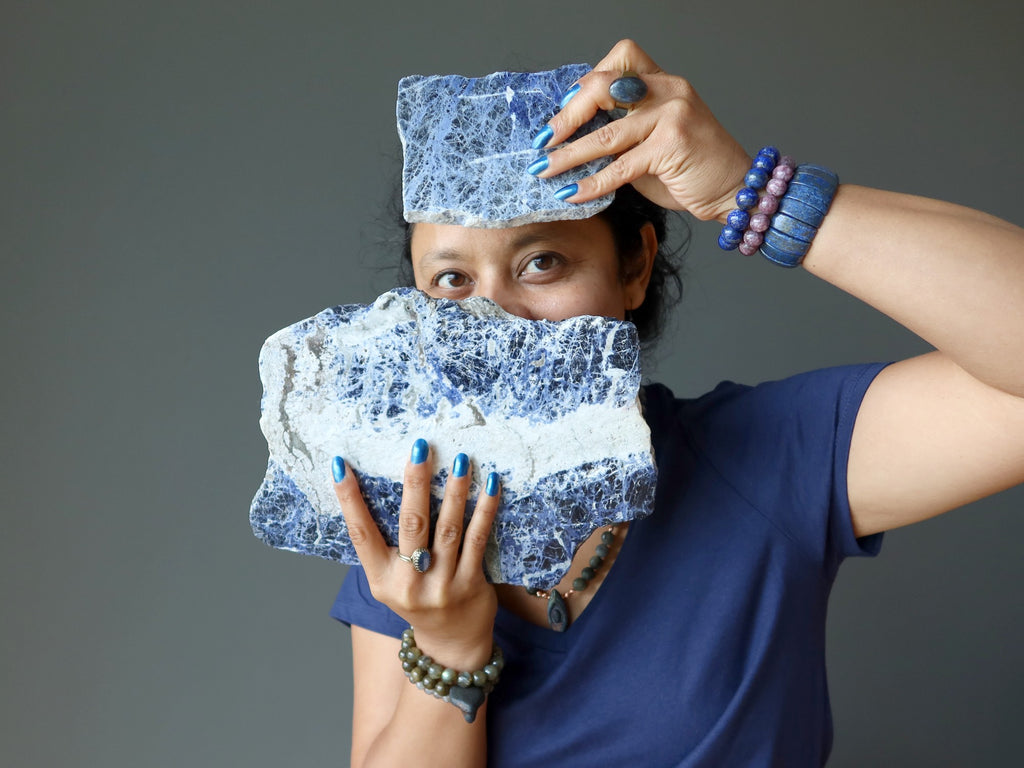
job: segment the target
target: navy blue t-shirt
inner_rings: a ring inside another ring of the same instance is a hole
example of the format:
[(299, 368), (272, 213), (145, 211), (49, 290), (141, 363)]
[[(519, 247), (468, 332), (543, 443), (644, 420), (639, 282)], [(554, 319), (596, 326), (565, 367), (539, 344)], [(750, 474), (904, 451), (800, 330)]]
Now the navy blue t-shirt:
[[(645, 415), (650, 425), (659, 474), (655, 514), (632, 524), (615, 563), (587, 608), (563, 633), (552, 632), (499, 608), (494, 637), (505, 652), (506, 668), (487, 708), (489, 768), (556, 766), (566, 768), (632, 764), (647, 767), (782, 766), (796, 768), (824, 765), (831, 748), (832, 730), (825, 670), (826, 603), (839, 563), (847, 556), (877, 554), (882, 535), (857, 540), (853, 535), (846, 490), (846, 469), (853, 424), (864, 393), (882, 365), (831, 368), (753, 387), (725, 383), (697, 400), (678, 400), (662, 385), (646, 387)], [(407, 624), (371, 596), (362, 569), (352, 566), (331, 612), (338, 620), (397, 637)]]

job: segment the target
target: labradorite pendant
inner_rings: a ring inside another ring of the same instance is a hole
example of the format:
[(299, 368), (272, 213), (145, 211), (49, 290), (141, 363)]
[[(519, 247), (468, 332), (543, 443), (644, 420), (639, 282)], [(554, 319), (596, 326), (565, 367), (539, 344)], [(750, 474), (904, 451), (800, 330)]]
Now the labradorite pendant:
[(562, 596), (557, 589), (552, 589), (548, 598), (547, 613), (549, 624), (551, 629), (557, 632), (564, 632), (568, 626), (569, 620), (566, 604)]

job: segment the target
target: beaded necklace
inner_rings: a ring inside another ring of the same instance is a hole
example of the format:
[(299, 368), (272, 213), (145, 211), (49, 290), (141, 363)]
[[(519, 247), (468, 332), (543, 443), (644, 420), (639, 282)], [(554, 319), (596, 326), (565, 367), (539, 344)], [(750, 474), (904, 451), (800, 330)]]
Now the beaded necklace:
[(618, 530), (617, 526), (611, 526), (601, 534), (601, 543), (595, 548), (595, 555), (591, 558), (587, 567), (583, 568), (579, 576), (573, 580), (571, 588), (563, 594), (554, 588), (548, 591), (526, 588), (527, 593), (548, 600), (547, 613), (550, 628), (558, 633), (567, 630), (570, 621), (565, 600), (578, 593), (584, 591), (597, 574), (615, 541)]

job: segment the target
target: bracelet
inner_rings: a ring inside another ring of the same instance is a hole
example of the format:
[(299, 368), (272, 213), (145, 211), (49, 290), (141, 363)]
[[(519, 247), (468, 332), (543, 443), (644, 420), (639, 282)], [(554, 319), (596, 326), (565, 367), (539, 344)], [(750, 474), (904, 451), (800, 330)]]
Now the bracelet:
[(738, 207), (728, 214), (726, 225), (722, 229), (718, 239), (719, 247), (726, 251), (736, 249), (742, 241), (750, 220), (749, 210), (759, 203), (759, 190), (764, 189), (769, 182), (776, 167), (780, 162), (780, 153), (775, 147), (765, 146), (757, 153), (752, 163), (751, 168), (744, 177), (744, 186), (737, 194), (735, 199)]
[(498, 681), (504, 665), (503, 653), (495, 643), (489, 662), (480, 669), (472, 672), (461, 671), (438, 664), (416, 646), (413, 630), (411, 626), (403, 632), (401, 649), (398, 654), (405, 676), (420, 689), (456, 707), (461, 711), (467, 723), (474, 722), (477, 711)]
[(777, 212), (771, 217), (770, 225), (765, 232), (759, 250), (768, 260), (785, 267), (796, 267), (800, 265), (828, 211), (838, 188), (839, 182), (837, 174), (820, 166), (802, 163), (795, 171), (784, 196), (780, 199)]

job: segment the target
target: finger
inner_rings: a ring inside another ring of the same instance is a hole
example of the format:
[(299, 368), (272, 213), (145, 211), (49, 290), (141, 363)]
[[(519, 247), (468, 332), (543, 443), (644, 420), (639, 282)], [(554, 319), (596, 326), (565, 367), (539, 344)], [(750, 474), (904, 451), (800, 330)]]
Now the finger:
[(633, 115), (608, 123), (597, 130), (562, 146), (548, 154), (546, 168), (538, 176), (542, 178), (550, 178), (599, 158), (618, 155), (631, 149), (644, 141), (650, 134), (656, 124), (656, 117), (651, 113)]
[(414, 443), (404, 474), (402, 496), (399, 515), (398, 552), (409, 557), (416, 549), (429, 546), (430, 518), (430, 495), (432, 472), (429, 447), (425, 440), (419, 439)]
[(606, 70), (620, 73), (624, 71), (634, 71), (640, 74), (650, 74), (663, 72), (662, 70), (636, 42), (630, 39), (623, 39), (618, 42), (604, 58), (595, 65), (594, 70), (599, 71)]
[(456, 456), (446, 484), (444, 496), (434, 531), (432, 549), (435, 564), (434, 568), (450, 576), (454, 573), (458, 559), (458, 552), (462, 537), (466, 502), (469, 484), (469, 458), (463, 452)]
[[(552, 133), (543, 146), (549, 148), (555, 147), (567, 140), (583, 125), (594, 117), (599, 110), (610, 111), (616, 109), (617, 103), (610, 93), (609, 88), (613, 82), (621, 76), (621, 71), (598, 71), (594, 70), (582, 77), (578, 82), (580, 89), (548, 123)], [(627, 117), (631, 120), (635, 112), (645, 105), (656, 103), (660, 96), (672, 94), (672, 85), (665, 75), (645, 75), (643, 79), (648, 87), (647, 95), (637, 108)], [(610, 124), (615, 126), (625, 120), (617, 120)]]
[(495, 517), (498, 509), (500, 497), (500, 478), (496, 472), (491, 472), (486, 480), (484, 490), (479, 496), (471, 519), (466, 529), (463, 539), (462, 554), (457, 569), (457, 577), (472, 579), (482, 575), (481, 567)]
[(341, 457), (334, 457), (332, 467), (334, 479), (334, 488), (348, 532), (360, 562), (371, 582), (386, 568), (392, 555), (375, 521), (370, 514), (359, 488), (358, 481), (354, 473)]

